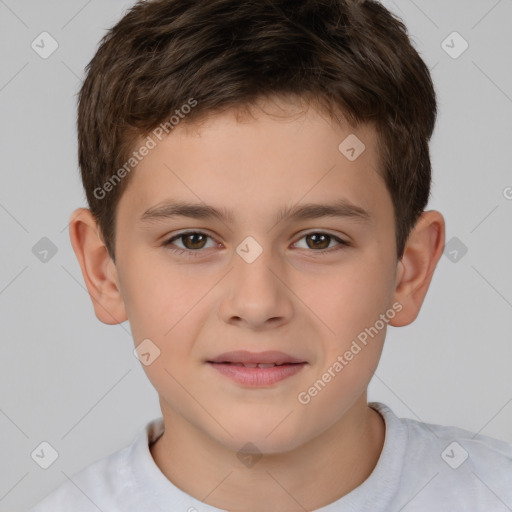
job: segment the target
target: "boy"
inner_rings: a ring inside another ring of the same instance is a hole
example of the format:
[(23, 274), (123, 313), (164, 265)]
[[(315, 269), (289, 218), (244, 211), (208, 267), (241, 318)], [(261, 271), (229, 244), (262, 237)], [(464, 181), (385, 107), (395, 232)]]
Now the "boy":
[(163, 418), (146, 425), (132, 445), (86, 468), (45, 499), (33, 511), (308, 511), (503, 511), (512, 509), (512, 445), (459, 429), (397, 418), (384, 404), (367, 403), (367, 387), (379, 362), (387, 327), (408, 325), (416, 319), (444, 247), (445, 221), (438, 211), (425, 211), (430, 191), (431, 168), (428, 145), (436, 119), (436, 98), (428, 69), (409, 41), (405, 26), (378, 2), (349, 0), (156, 0), (137, 3), (103, 39), (80, 93), (78, 117), (79, 160), (89, 208), (74, 211), (69, 234), (98, 318), (109, 325), (129, 320), (138, 356), (159, 397)]

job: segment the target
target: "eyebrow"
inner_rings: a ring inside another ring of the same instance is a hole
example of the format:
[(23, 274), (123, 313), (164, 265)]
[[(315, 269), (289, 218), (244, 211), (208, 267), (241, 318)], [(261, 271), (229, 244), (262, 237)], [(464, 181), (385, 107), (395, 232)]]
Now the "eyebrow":
[[(373, 219), (368, 211), (344, 199), (341, 199), (332, 203), (326, 204), (309, 203), (292, 206), (287, 206), (278, 211), (273, 220), (276, 225), (284, 219), (299, 220), (312, 220), (324, 217), (333, 217), (348, 218), (365, 223), (371, 223)], [(215, 218), (223, 222), (234, 223), (235, 215), (233, 211), (225, 208), (216, 209), (205, 204), (179, 201), (175, 202), (167, 202), (150, 208), (141, 215), (140, 222), (149, 223), (181, 217), (185, 217), (204, 220)]]

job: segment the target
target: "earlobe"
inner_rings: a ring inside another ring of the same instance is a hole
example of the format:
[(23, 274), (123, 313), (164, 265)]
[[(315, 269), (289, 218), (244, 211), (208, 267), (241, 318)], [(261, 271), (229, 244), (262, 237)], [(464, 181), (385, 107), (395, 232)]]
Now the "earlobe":
[(89, 209), (79, 208), (73, 212), (70, 221), (69, 232), (72, 246), (80, 265), (83, 277), (93, 304), (96, 316), (103, 323), (112, 325), (121, 323), (127, 319), (124, 303), (119, 287), (119, 283), (115, 266), (102, 239), (96, 220)]
[(408, 239), (402, 259), (398, 264), (397, 279), (394, 300), (402, 305), (402, 309), (389, 324), (397, 327), (407, 325), (413, 322), (417, 317), (429, 287), (436, 266), (443, 252), (445, 241), (445, 221), (440, 212), (432, 210), (422, 213)]

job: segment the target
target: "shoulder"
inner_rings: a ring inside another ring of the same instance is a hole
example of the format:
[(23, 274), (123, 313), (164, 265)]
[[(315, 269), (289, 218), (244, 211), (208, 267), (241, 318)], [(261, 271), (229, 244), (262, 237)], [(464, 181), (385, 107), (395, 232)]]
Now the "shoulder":
[[(90, 465), (75, 475), (68, 477), (66, 481), (37, 504), (30, 512), (61, 512), (72, 510), (76, 512), (96, 512), (106, 506), (112, 506), (110, 497), (112, 492), (116, 490), (119, 471), (126, 471), (126, 467), (122, 462), (126, 455), (127, 447)], [(116, 510), (113, 506), (111, 510)]]
[(421, 422), (416, 420), (408, 419), (401, 419), (407, 427), (409, 442), (417, 447), (418, 451), (423, 457), (432, 458), (438, 462), (443, 462), (442, 467), (447, 466), (453, 471), (449, 474), (456, 474), (456, 470), (463, 467), (470, 471), (486, 473), (491, 470), (494, 475), (502, 474), (508, 478), (512, 478), (512, 444), (494, 438), (453, 426), (445, 426)]
[(432, 424), (406, 418), (397, 418), (388, 407), (378, 403), (376, 409), (384, 416), (387, 425), (401, 429), (405, 447), (401, 475), (401, 483), (403, 502), (410, 500), (418, 506), (409, 510), (422, 510), (421, 503), (425, 503), (425, 510), (434, 503), (452, 504), (467, 511), (480, 510), (509, 510), (512, 505), (512, 444), (457, 427)]
[(28, 512), (93, 512), (100, 510), (117, 511), (125, 510), (124, 504), (129, 503), (133, 480), (133, 465), (136, 461), (138, 454), (147, 444), (148, 434), (155, 425), (161, 425), (157, 419), (141, 428), (132, 444), (105, 457), (88, 466), (76, 474), (67, 478), (65, 482), (47, 496)]

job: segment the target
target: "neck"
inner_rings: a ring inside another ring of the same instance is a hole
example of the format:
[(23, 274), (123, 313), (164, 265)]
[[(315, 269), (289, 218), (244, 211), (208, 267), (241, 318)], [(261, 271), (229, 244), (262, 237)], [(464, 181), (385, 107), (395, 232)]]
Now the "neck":
[(179, 488), (193, 497), (210, 505), (225, 510), (251, 512), (297, 511), (314, 510), (333, 502), (352, 491), (367, 479), (377, 464), (384, 442), (385, 424), (379, 413), (367, 406), (365, 393), (356, 403), (335, 425), (307, 443), (287, 453), (264, 455), (253, 466), (245, 467), (237, 462), (236, 453), (213, 440), (180, 417), (163, 408), (165, 432), (151, 447), (151, 453), (155, 462), (165, 476)]

